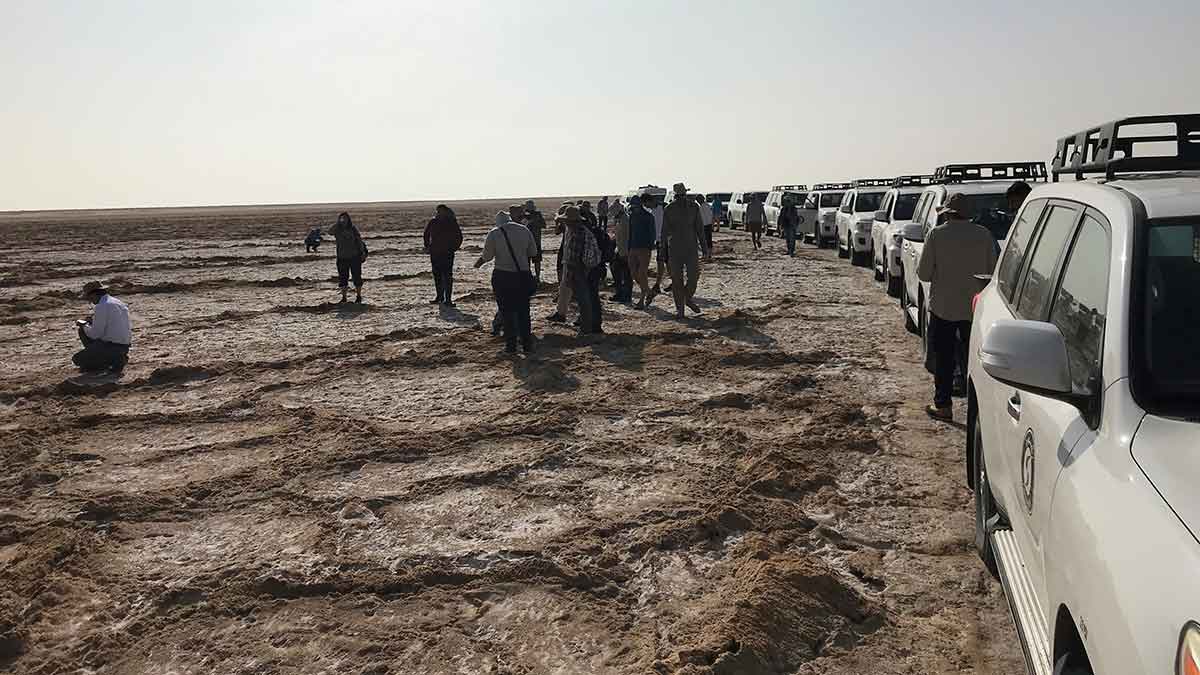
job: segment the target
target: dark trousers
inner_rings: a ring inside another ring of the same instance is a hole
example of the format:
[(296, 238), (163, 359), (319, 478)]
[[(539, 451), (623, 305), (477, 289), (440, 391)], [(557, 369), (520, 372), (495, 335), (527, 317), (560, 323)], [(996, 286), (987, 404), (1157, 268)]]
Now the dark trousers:
[(306, 252), (318, 252), (319, 243), (306, 243)]
[(506, 345), (511, 348), (515, 348), (518, 337), (523, 345), (527, 347), (532, 345), (528, 275), (523, 272), (513, 272), (494, 270), (492, 276), (492, 285), (503, 328)]
[(580, 322), (580, 330), (584, 333), (599, 332), (602, 328), (602, 312), (600, 304), (599, 290), (602, 268), (598, 267), (586, 272), (579, 269), (573, 269), (571, 276), (574, 297), (579, 306)]
[(787, 249), (789, 256), (794, 256), (795, 251), (796, 237), (797, 232), (795, 227), (786, 227), (784, 230), (784, 235), (786, 239)]
[(438, 302), (449, 302), (452, 296), (454, 252), (443, 255), (430, 255), (432, 273)]
[(630, 301), (632, 297), (632, 275), (629, 267), (627, 258), (622, 256), (618, 255), (611, 264), (615, 287), (614, 296), (618, 301)]
[(122, 371), (127, 362), (129, 346), (93, 339), (87, 336), (81, 327), (79, 333), (80, 340), (84, 348), (73, 356), (72, 361), (77, 367), (86, 372), (98, 372), (107, 370)]
[(713, 224), (709, 224), (705, 226), (705, 235), (707, 246), (707, 250), (712, 251), (713, 243)]
[[(934, 362), (934, 380), (935, 386), (934, 405), (940, 407), (951, 406), (954, 386), (955, 370), (960, 366), (959, 362), (965, 355), (966, 351), (963, 346), (969, 344), (972, 321), (950, 321), (931, 315), (929, 329)], [(965, 373), (965, 362), (962, 366)]]
[(353, 277), (354, 285), (356, 289), (361, 289), (363, 284), (362, 275), (362, 258), (343, 258), (339, 257), (337, 260), (337, 267), (339, 283), (339, 288), (344, 289), (348, 287), (348, 280)]

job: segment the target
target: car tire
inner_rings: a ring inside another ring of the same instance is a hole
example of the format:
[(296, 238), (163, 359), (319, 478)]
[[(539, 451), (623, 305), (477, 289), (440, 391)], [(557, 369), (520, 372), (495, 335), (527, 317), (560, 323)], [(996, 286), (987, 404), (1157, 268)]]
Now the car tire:
[(887, 283), (887, 294), (891, 297), (899, 298), (902, 291), (902, 277), (894, 276), (887, 272), (885, 266), (885, 275)]
[(871, 262), (874, 280), (877, 282), (881, 282), (885, 280), (886, 272), (883, 268), (883, 263), (879, 260), (875, 253), (875, 250), (872, 246), (871, 255)]
[(843, 243), (838, 236), (837, 241), (838, 257), (842, 259), (848, 259), (850, 256), (849, 252), (843, 249)]
[(984, 451), (981, 426), (977, 415), (973, 424), (974, 430), (972, 447), (975, 476), (974, 495), (975, 517), (975, 548), (982, 562), (991, 575), (998, 579), (999, 575), (992, 543), (987, 532), (987, 522), (996, 514), (996, 506), (991, 492), (984, 460)]
[(1053, 675), (1094, 675), (1092, 670), (1089, 664), (1079, 664), (1071, 662), (1071, 654), (1065, 654), (1059, 658), (1054, 667)]

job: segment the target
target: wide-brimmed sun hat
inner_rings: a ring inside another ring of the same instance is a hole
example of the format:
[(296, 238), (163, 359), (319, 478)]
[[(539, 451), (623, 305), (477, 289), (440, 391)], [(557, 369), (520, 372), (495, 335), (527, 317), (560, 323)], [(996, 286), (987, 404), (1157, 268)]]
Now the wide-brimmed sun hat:
[(966, 199), (963, 193), (952, 193), (947, 198), (945, 203), (937, 208), (937, 212), (953, 211), (962, 214), (966, 206)]
[(82, 289), (82, 294), (87, 295), (98, 292), (101, 293), (106, 293), (108, 289), (103, 281), (96, 280), (85, 283)]
[(536, 210), (536, 206), (534, 201), (530, 199), (524, 202), (524, 208), (527, 210)]
[(673, 192), (676, 194), (682, 195), (687, 193), (687, 187), (683, 182), (679, 182), (673, 185)]
[(571, 223), (582, 222), (582, 220), (579, 207), (573, 205), (565, 208), (565, 209), (562, 215), (556, 217), (556, 221), (567, 223)]

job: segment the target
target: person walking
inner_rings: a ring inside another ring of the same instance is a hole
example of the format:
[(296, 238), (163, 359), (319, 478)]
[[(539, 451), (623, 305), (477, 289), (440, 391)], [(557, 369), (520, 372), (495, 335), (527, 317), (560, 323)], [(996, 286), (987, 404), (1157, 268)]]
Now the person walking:
[(778, 218), (778, 225), (786, 241), (788, 254), (791, 258), (795, 256), (796, 237), (800, 218), (796, 205), (791, 199), (785, 199), (782, 205)]
[(714, 218), (711, 209), (705, 201), (703, 194), (696, 194), (695, 198), (704, 227), (704, 233), (707, 250), (711, 251), (713, 243), (713, 236)]
[(657, 242), (654, 217), (651, 212), (642, 207), (642, 198), (635, 195), (629, 199), (629, 213), (628, 266), (633, 280), (638, 284), (641, 294), (636, 309), (645, 309), (652, 296), (648, 278), (651, 253), (656, 247)]
[(428, 222), (424, 232), (424, 247), (430, 258), (436, 296), (429, 304), (442, 304), (453, 307), (452, 293), (453, 287), (453, 267), (455, 254), (461, 247), (463, 240), (463, 233), (454, 213), (447, 205), (441, 204), (435, 208), (435, 217)]
[(85, 284), (82, 290), (84, 296), (93, 306), (93, 314), (89, 319), (76, 321), (78, 333), (83, 349), (72, 356), (72, 360), (75, 366), (85, 373), (95, 373), (107, 371), (120, 374), (126, 365), (132, 337), (132, 327), (128, 306), (110, 294), (102, 282), (92, 281)]
[(632, 301), (632, 278), (629, 265), (629, 243), (630, 229), (628, 212), (619, 201), (614, 200), (608, 210), (610, 220), (614, 226), (614, 235), (616, 251), (611, 266), (615, 287), (615, 291), (612, 299), (617, 302), (627, 303)]
[(713, 216), (714, 224), (714, 230), (719, 231), (724, 209), (724, 206), (718, 194), (714, 194), (711, 203), (711, 212)]
[(336, 241), (336, 260), (341, 297), (340, 302), (344, 304), (347, 300), (348, 283), (352, 276), (356, 292), (355, 303), (362, 303), (362, 266), (369, 254), (368, 249), (359, 231), (354, 225), (349, 214), (342, 211), (331, 231)]
[(663, 235), (671, 252), (670, 265), (673, 295), (675, 300), (677, 317), (683, 320), (685, 306), (698, 314), (701, 310), (693, 298), (697, 288), (700, 274), (698, 254), (702, 253), (705, 259), (709, 259), (709, 250), (706, 245), (700, 206), (692, 199), (687, 199), (687, 187), (682, 183), (676, 183), (673, 188), (676, 197), (665, 210), (664, 216)]
[(545, 226), (545, 220), (543, 215), (537, 208), (534, 200), (527, 200), (524, 204), (524, 214), (523, 223), (534, 237), (538, 252), (533, 261), (535, 272), (535, 277), (539, 284), (541, 280), (541, 269), (543, 254), (542, 237)]
[(596, 269), (601, 266), (600, 249), (592, 230), (582, 216), (581, 209), (573, 206), (567, 208), (562, 216), (557, 219), (564, 226), (563, 260), (565, 278), (569, 280), (575, 298), (579, 305), (580, 334), (603, 333), (601, 322), (602, 315), (598, 290), (598, 286), (592, 283)]
[(511, 354), (515, 353), (518, 338), (525, 353), (531, 353), (534, 349), (530, 317), (530, 299), (535, 288), (531, 262), (538, 252), (531, 232), (521, 224), (511, 220), (510, 212), (499, 211), (495, 217), (495, 227), (490, 231), (485, 239), (482, 253), (473, 266), (478, 269), (491, 260), (495, 262), (491, 281), (499, 313), (504, 324), (505, 352)]
[(313, 253), (317, 252), (323, 238), (321, 229), (318, 227), (311, 230), (307, 235), (305, 239), (306, 253)]
[(647, 304), (650, 304), (655, 296), (662, 292), (662, 283), (664, 279), (669, 261), (669, 252), (663, 233), (664, 215), (665, 211), (661, 197), (647, 194), (643, 196), (643, 207), (650, 211), (655, 221), (656, 235), (656, 280), (650, 296), (647, 300)]
[(596, 212), (598, 220), (598, 224), (602, 227), (607, 228), (610, 206), (610, 201), (608, 196), (602, 196), (597, 205)]
[(971, 303), (978, 287), (975, 275), (992, 273), (997, 259), (994, 239), (989, 230), (968, 220), (965, 212), (966, 200), (962, 193), (952, 193), (938, 210), (946, 222), (932, 229), (926, 237), (917, 272), (919, 279), (930, 284), (930, 302), (931, 316), (929, 328), (934, 355), (934, 403), (925, 409), (932, 418), (949, 421), (953, 419), (952, 399), (955, 370), (961, 353), (959, 343), (969, 343), (973, 317)]
[(766, 219), (765, 209), (763, 203), (763, 199), (761, 195), (755, 195), (750, 203), (746, 208), (744, 216), (747, 225), (747, 229), (751, 234), (753, 247), (756, 249), (762, 249), (762, 234), (765, 227)]

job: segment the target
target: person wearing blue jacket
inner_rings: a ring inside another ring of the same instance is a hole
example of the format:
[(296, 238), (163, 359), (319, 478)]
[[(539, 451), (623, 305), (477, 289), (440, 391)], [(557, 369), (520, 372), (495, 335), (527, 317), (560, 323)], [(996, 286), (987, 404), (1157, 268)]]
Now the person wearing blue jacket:
[(657, 238), (655, 219), (652, 212), (643, 207), (640, 196), (630, 197), (629, 220), (628, 265), (633, 279), (638, 285), (641, 291), (641, 296), (636, 306), (639, 309), (644, 309), (651, 292), (648, 278), (648, 274), (652, 251), (656, 248)]

